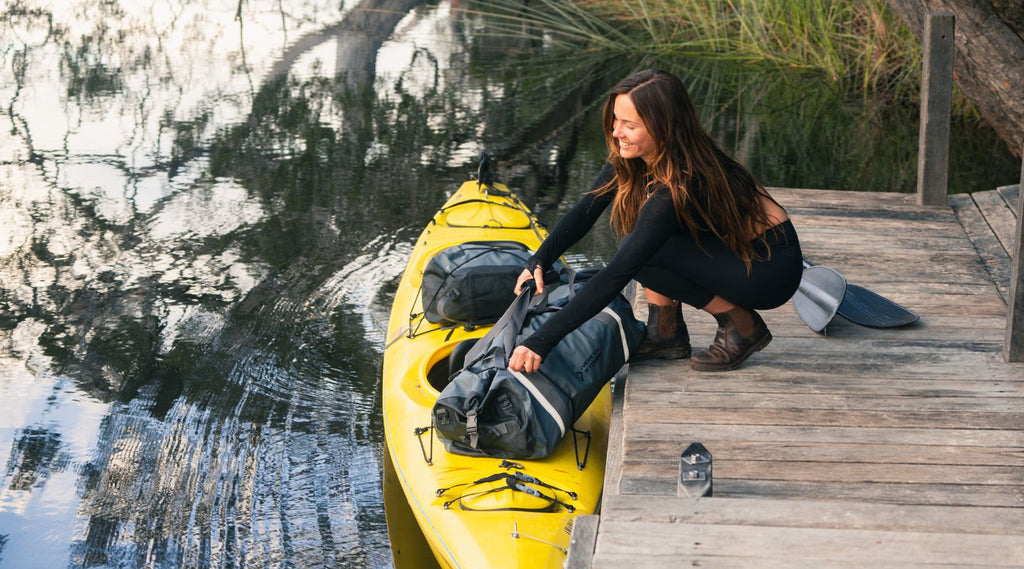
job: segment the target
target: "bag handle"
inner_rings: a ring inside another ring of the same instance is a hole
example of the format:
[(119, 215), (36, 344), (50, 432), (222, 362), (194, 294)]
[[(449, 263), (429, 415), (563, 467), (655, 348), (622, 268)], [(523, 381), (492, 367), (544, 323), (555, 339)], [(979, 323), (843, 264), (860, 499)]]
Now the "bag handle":
[[(547, 304), (548, 294), (552, 288), (547, 288), (544, 293), (534, 298), (536, 283), (533, 279), (525, 281), (520, 293), (497, 322), (493, 326), (465, 355), (464, 368), (490, 354), (497, 360), (492, 363), (497, 368), (506, 369), (509, 357), (515, 347), (516, 340), (530, 312), (539, 310)], [(568, 274), (568, 283), (570, 295), (572, 295), (577, 272), (566, 267), (559, 272), (564, 271)], [(501, 334), (501, 352), (493, 348), (489, 352), (484, 350)], [(584, 273), (586, 279), (590, 277)]]
[(528, 280), (520, 293), (501, 317), (483, 337), (465, 354), (465, 367), (478, 360), (486, 354), (485, 350), (491, 342), (501, 334), (502, 338), (502, 348), (503, 352), (498, 362), (501, 368), (507, 367), (508, 357), (514, 347), (515, 339), (525, 320), (533, 296), (534, 284)]

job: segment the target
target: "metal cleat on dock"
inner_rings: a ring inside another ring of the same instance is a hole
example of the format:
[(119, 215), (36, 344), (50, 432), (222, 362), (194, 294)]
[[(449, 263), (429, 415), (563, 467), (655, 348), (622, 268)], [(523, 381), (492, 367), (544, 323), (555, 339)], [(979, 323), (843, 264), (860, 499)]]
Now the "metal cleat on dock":
[(700, 442), (693, 442), (683, 452), (680, 459), (679, 477), (677, 484), (677, 495), (694, 498), (712, 496), (713, 487), (712, 470), (712, 455)]

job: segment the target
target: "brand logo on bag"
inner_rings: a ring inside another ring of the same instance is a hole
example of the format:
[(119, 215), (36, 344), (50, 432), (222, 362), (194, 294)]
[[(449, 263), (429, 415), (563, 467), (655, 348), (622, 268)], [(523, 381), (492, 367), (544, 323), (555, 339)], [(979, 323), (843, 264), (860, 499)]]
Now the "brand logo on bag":
[(584, 359), (575, 373), (577, 377), (581, 382), (585, 380), (594, 364), (597, 360), (602, 350), (599, 345), (595, 350)]

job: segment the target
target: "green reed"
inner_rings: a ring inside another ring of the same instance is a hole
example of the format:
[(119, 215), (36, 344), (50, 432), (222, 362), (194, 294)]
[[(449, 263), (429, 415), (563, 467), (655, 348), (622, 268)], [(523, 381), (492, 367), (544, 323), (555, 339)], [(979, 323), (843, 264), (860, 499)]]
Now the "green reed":
[(584, 0), (532, 0), (526, 4), (518, 0), (482, 0), (474, 6), (488, 17), (488, 33), (503, 35), (537, 34), (548, 46), (569, 48), (575, 51), (597, 51), (647, 57), (682, 57), (724, 61), (765, 68), (781, 69), (819, 75), (844, 90), (877, 94), (910, 102), (917, 96), (921, 57), (920, 43), (887, 7), (884, 0)]

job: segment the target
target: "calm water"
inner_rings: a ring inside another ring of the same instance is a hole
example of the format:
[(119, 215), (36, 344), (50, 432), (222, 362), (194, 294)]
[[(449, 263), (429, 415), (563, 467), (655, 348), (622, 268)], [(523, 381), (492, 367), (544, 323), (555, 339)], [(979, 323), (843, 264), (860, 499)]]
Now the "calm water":
[[(503, 177), (550, 223), (583, 189), (603, 158), (594, 112), (603, 90), (638, 63), (606, 56), (554, 56), (529, 42), (488, 38), (481, 18), (457, 14), (447, 0), (423, 5), (411, 0), (320, 1), (200, 0), (12, 0), (0, 16), (0, 470), (0, 567), (390, 567), (381, 491), (380, 361), (391, 293), (420, 226), (471, 170), (481, 149), (498, 155)], [(685, 75), (716, 138), (770, 185), (909, 192), (915, 184), (916, 111), (863, 100), (844, 101), (818, 80), (721, 70), (694, 63), (660, 62)], [(954, 127), (952, 186), (960, 192), (1016, 183), (1019, 167), (990, 132), (969, 122)], [(600, 232), (574, 251), (578, 264), (597, 261), (615, 247), (610, 236)], [(361, 22), (368, 35), (351, 32)]]

